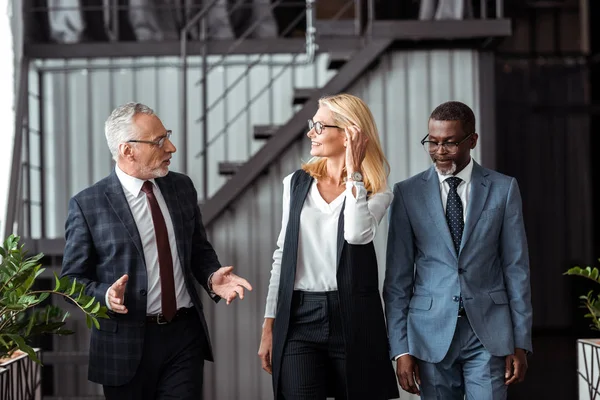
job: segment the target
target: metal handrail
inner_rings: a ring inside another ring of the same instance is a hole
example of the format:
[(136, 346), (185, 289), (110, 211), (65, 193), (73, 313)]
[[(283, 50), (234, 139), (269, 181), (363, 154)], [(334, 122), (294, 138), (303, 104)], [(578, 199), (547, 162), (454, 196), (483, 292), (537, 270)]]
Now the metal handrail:
[[(303, 62), (296, 62), (297, 54), (291, 62), (279, 63), (274, 63), (275, 65), (283, 67), (281, 71), (273, 77), (268, 84), (253, 97), (244, 108), (243, 108), (218, 132), (206, 144), (194, 157), (199, 158), (205, 155), (211, 145), (222, 136), (227, 133), (229, 127), (239, 119), (265, 91), (271, 87), (276, 79), (280, 77), (289, 67), (306, 64)], [(266, 54), (261, 54), (256, 61), (250, 64), (246, 63), (247, 67), (245, 71), (230, 85), (226, 88), (223, 92), (203, 113), (203, 115), (194, 122), (199, 123), (204, 122), (209, 112), (215, 108), (219, 103), (225, 99), (230, 90), (238, 84), (243, 78), (247, 77), (251, 69), (257, 65), (262, 65), (259, 61)], [(315, 0), (307, 0), (307, 52), (310, 63), (314, 62), (314, 57), (316, 53), (317, 47), (316, 43), (312, 42), (309, 49), (309, 45), (308, 32), (310, 28), (312, 38), (310, 41), (314, 40), (316, 33), (313, 23), (314, 17), (314, 9), (312, 9)], [(355, 2), (349, 1), (332, 17), (332, 21), (338, 19), (348, 7)], [(283, 34), (284, 34), (300, 20), (302, 13), (287, 27)], [(203, 83), (204, 77), (199, 82)], [(369, 13), (369, 19), (373, 15)]]
[(15, 130), (10, 179), (9, 185), (6, 217), (4, 229), (5, 231), (5, 237), (18, 232), (18, 216), (23, 207), (18, 206), (22, 203), (23, 197), (21, 188), (22, 174), (22, 150), (25, 121), (27, 117), (26, 113), (29, 93), (28, 91), (29, 79), (29, 68), (30, 60), (25, 56), (23, 56), (20, 63), (20, 68), (18, 89), (18, 93), (15, 116)]
[[(316, 32), (313, 23), (314, 17), (313, 4), (316, 0), (306, 0), (305, 4), (307, 4), (305, 14), (307, 18), (307, 31), (305, 36), (306, 44), (305, 46), (306, 50), (307, 60), (295, 64), (298, 65), (311, 64), (314, 60), (314, 56), (318, 47), (315, 40)], [(229, 48), (222, 56), (222, 60), (212, 64), (207, 73), (212, 72), (215, 68), (220, 67), (238, 65), (247, 65), (247, 63), (237, 62), (228, 62), (224, 61), (226, 56), (231, 55), (234, 51), (254, 30), (260, 23), (264, 20), (265, 16), (263, 16), (247, 29), (242, 34)], [(280, 35), (284, 36), (299, 22), (303, 15), (299, 14)], [(261, 62), (255, 65), (287, 66), (287, 63), (272, 63), (274, 62), (264, 63)], [(280, 4), (282, 0), (277, 0), (269, 6), (271, 11)], [(204, 76), (196, 82), (196, 86), (202, 85), (205, 80)], [(259, 57), (259, 59), (266, 54), (262, 53)], [(309, 31), (309, 18), (310, 20), (310, 34)], [(352, 0), (347, 3), (352, 5)]]
[[(238, 84), (243, 78), (247, 77), (251, 69), (259, 64), (264, 54), (260, 55), (256, 61), (247, 66), (246, 71), (231, 84), (225, 90), (211, 106), (207, 106), (208, 98), (206, 81), (209, 73), (216, 68), (225, 65), (224, 61), (208, 65), (206, 46), (206, 17), (209, 11), (215, 4), (217, 0), (213, 0), (191, 19), (181, 31), (180, 40), (181, 47), (180, 49), (182, 69), (182, 93), (183, 99), (182, 118), (184, 122), (182, 146), (187, 148), (187, 122), (188, 118), (187, 103), (187, 33), (196, 23), (201, 22), (202, 58), (202, 79), (195, 84), (202, 85), (203, 116), (195, 122), (202, 123), (202, 146), (205, 151), (215, 141), (208, 142), (208, 132), (207, 115), (219, 102), (225, 99), (230, 90)], [(316, 30), (314, 26), (314, 0), (306, 0), (306, 17), (307, 21), (306, 38), (306, 59), (299, 63), (294, 56), (294, 65), (313, 63), (317, 49), (316, 38)], [(230, 47), (223, 56), (222, 60), (231, 53), (255, 30), (265, 17), (265, 15), (252, 24)], [(207, 157), (203, 157), (203, 186), (202, 190), (204, 199), (208, 198), (208, 170)], [(277, 0), (268, 6), (271, 11), (283, 0)], [(184, 166), (184, 173), (187, 168), (187, 155), (184, 155), (182, 162)], [(296, 18), (288, 28), (293, 27), (299, 18)], [(285, 64), (286, 69), (290, 64)], [(267, 87), (271, 86), (271, 82)]]

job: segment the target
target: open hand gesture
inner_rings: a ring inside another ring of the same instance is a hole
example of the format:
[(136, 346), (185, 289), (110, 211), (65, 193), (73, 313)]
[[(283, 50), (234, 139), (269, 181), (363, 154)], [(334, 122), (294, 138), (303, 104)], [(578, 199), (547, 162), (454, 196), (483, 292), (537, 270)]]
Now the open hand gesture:
[(212, 289), (217, 295), (226, 300), (227, 304), (230, 304), (238, 295), (240, 299), (244, 299), (244, 288), (251, 291), (252, 287), (248, 281), (232, 273), (233, 266), (220, 267), (221, 268), (214, 272), (211, 279)]
[(366, 135), (362, 134), (361, 130), (357, 125), (353, 125), (344, 129), (347, 140), (346, 147), (346, 170), (349, 177), (353, 172), (361, 170), (361, 165), (365, 157), (368, 139)]
[(127, 281), (128, 283), (128, 276), (129, 275), (125, 274), (114, 283), (109, 289), (107, 298), (109, 307), (113, 312), (122, 314), (126, 314), (128, 311), (124, 304), (124, 297)]

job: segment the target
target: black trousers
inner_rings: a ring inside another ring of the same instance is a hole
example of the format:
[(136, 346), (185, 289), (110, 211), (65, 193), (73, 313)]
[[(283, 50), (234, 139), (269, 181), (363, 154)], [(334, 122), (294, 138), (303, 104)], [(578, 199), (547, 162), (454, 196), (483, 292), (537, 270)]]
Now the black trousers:
[(146, 324), (143, 352), (142, 358), (133, 380), (122, 386), (103, 386), (105, 398), (109, 400), (198, 400), (202, 398), (202, 392), (204, 357), (202, 348), (203, 330), (198, 315), (194, 311), (185, 316), (174, 320), (170, 323), (162, 325), (150, 322)]
[(334, 396), (336, 400), (346, 399), (346, 361), (338, 292), (309, 292), (295, 291), (293, 295), (290, 323), (287, 341), (283, 352), (280, 384), (282, 397), (287, 400), (324, 400), (329, 396)]

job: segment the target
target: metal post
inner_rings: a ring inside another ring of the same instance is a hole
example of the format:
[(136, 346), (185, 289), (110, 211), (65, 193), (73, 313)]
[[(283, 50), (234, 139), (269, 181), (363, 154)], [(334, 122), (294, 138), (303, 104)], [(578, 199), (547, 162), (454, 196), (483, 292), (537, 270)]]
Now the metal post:
[(15, 133), (11, 169), (11, 175), (10, 179), (7, 203), (7, 213), (4, 227), (5, 231), (5, 237), (7, 237), (12, 233), (18, 233), (18, 222), (19, 206), (22, 196), (20, 185), (21, 177), (21, 166), (23, 131), (23, 121), (25, 117), (25, 106), (28, 99), (28, 87), (29, 59), (24, 56), (21, 59), (19, 77), (19, 81), (16, 112), (15, 113)]
[(496, 0), (496, 18), (499, 19), (504, 18), (504, 4), (503, 0)]
[(360, 0), (356, 0), (354, 1), (355, 7), (355, 35), (360, 36), (362, 32), (362, 1)]
[[(38, 70), (38, 88), (39, 100), (38, 104), (39, 126), (39, 153), (40, 167), (39, 171), (40, 175), (40, 220), (41, 218), (40, 227), (40, 238), (46, 238), (46, 211), (45, 192), (46, 188), (45, 181), (45, 171), (44, 169), (45, 163), (44, 128), (45, 117), (44, 110), (44, 73)], [(90, 122), (91, 118), (89, 118)]]
[(119, 40), (119, 7), (118, 0), (113, 0), (112, 3), (112, 28), (112, 32), (114, 36), (114, 41), (118, 42)]
[(487, 0), (480, 0), (480, 15), (481, 19), (487, 19)]
[(201, 24), (201, 39), (203, 44), (202, 49), (202, 76), (203, 82), (201, 95), (202, 99), (202, 113), (203, 117), (202, 124), (202, 146), (204, 153), (202, 165), (203, 171), (202, 170), (203, 178), (203, 202), (208, 201), (208, 130), (208, 87), (207, 89), (208, 59), (207, 32), (207, 25), (205, 17)]
[[(183, 127), (182, 132), (182, 148), (184, 149), (182, 158), (183, 172), (187, 174), (187, 143), (188, 131), (187, 126), (188, 122), (187, 101), (187, 35), (190, 28), (199, 21), (202, 21), (201, 36), (203, 43), (202, 51), (203, 55), (203, 63), (202, 67), (204, 75), (206, 70), (207, 59), (206, 55), (207, 49), (205, 25), (206, 14), (216, 5), (219, 0), (212, 0), (210, 3), (203, 7), (203, 9), (190, 20), (189, 20), (180, 33), (180, 52), (182, 77), (181, 82), (182, 87), (181, 91), (183, 98), (181, 109)], [(202, 173), (205, 174), (203, 188), (203, 194), (205, 200), (208, 192), (206, 184), (206, 167)], [(203, 137), (203, 143), (207, 142), (207, 138)], [(206, 100), (203, 92), (203, 101), (207, 101)], [(203, 133), (206, 137), (206, 128)], [(206, 103), (203, 103), (203, 107), (206, 107)]]
[(368, 7), (368, 11), (367, 32), (369, 39), (372, 39), (373, 31), (373, 23), (375, 19), (375, 11), (374, 2), (373, 0), (369, 0), (367, 1)]
[(307, 58), (306, 63), (308, 64), (313, 62), (315, 57), (316, 50), (318, 49), (318, 45), (316, 43), (316, 29), (314, 25), (315, 13), (314, 6), (315, 0), (306, 0), (306, 20), (307, 24), (306, 31), (306, 50)]
[(187, 148), (188, 126), (188, 106), (187, 102), (188, 98), (187, 88), (188, 84), (187, 74), (188, 70), (187, 65), (187, 50), (186, 33), (182, 31), (181, 46), (181, 91), (182, 95), (181, 114), (182, 127), (181, 138), (181, 146), (183, 151), (181, 153), (183, 169), (182, 173), (187, 173), (188, 164), (187, 161)]

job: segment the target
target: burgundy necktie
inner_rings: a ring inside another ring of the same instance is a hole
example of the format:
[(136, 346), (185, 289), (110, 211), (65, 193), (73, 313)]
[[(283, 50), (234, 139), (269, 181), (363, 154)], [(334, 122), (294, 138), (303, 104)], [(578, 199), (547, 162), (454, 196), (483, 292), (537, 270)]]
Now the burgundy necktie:
[(162, 314), (167, 321), (171, 321), (177, 310), (175, 291), (172, 256), (166, 224), (162, 213), (153, 191), (153, 184), (149, 181), (145, 181), (141, 189), (146, 195), (150, 206), (155, 232), (156, 241), (158, 253), (161, 288), (161, 292)]

